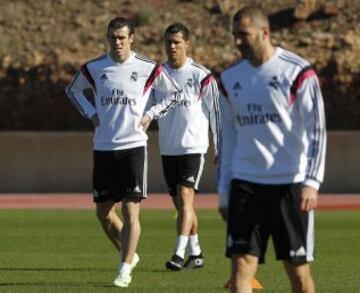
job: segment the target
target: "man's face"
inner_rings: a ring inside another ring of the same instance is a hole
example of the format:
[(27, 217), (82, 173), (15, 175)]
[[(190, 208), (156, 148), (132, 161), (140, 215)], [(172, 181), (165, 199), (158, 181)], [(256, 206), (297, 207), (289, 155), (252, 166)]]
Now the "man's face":
[(243, 58), (248, 59), (256, 59), (261, 53), (262, 49), (264, 45), (263, 30), (255, 26), (251, 21), (250, 17), (243, 17), (243, 18), (233, 23), (233, 29), (232, 34), (233, 32), (234, 41), (236, 46), (240, 52)]
[(131, 48), (131, 46), (133, 42), (134, 36), (133, 34), (129, 35), (129, 29), (127, 26), (123, 26), (125, 27), (114, 29), (115, 28), (110, 28), (108, 34), (108, 41), (110, 48), (110, 53), (113, 58), (117, 61), (121, 62), (127, 59), (130, 54)]
[(166, 53), (168, 57), (168, 60), (173, 61), (182, 60), (186, 58), (186, 54), (188, 46), (188, 41), (187, 41), (183, 38), (183, 34), (179, 32), (180, 33), (170, 34), (166, 34), (165, 37), (165, 47)]

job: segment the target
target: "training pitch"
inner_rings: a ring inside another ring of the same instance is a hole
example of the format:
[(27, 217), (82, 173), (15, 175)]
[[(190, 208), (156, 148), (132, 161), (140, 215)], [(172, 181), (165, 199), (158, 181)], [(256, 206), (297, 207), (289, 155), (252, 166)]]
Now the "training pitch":
[[(0, 292), (116, 292), (122, 289), (111, 286), (118, 263), (118, 256), (111, 244), (105, 237), (97, 221), (93, 209), (0, 209)], [(199, 270), (174, 272), (166, 271), (164, 264), (172, 254), (175, 240), (175, 228), (174, 209), (143, 209), (141, 215), (142, 233), (138, 250), (141, 260), (133, 273), (133, 280), (126, 292), (227, 292), (222, 288), (229, 275), (229, 260), (224, 257), (225, 226), (215, 209), (198, 209), (200, 226), (200, 241), (206, 261), (206, 267)], [(316, 214), (316, 260), (313, 266), (313, 273), (317, 287), (317, 292), (332, 293), (360, 293), (360, 212), (355, 210), (319, 210)], [(270, 245), (266, 265), (260, 266), (257, 276), (264, 288), (260, 292), (289, 293), (290, 289), (281, 263), (274, 260), (273, 250)]]

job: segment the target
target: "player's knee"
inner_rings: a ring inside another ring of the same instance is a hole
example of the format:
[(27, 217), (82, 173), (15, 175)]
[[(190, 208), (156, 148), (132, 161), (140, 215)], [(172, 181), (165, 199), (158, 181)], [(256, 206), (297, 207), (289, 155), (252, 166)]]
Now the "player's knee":
[(292, 279), (294, 288), (297, 288), (297, 292), (308, 292), (307, 288), (311, 285), (312, 281), (312, 280), (310, 275), (302, 274), (295, 274)]
[(105, 211), (101, 209), (96, 209), (96, 215), (97, 219), (101, 222), (111, 222), (111, 211)]
[(129, 215), (125, 218), (124, 219), (125, 224), (133, 226), (139, 225), (140, 223), (139, 216), (134, 214), (134, 215), (131, 214)]
[(304, 265), (296, 266), (289, 270), (289, 276), (290, 280), (292, 283), (293, 287), (295, 287), (297, 291), (295, 292), (309, 292), (308, 288), (313, 286), (313, 281), (310, 273), (309, 266), (310, 265), (305, 264)]
[(193, 218), (194, 212), (193, 214), (193, 209), (192, 205), (188, 204), (187, 204), (180, 206), (179, 212), (184, 215), (186, 215), (192, 218)]
[(257, 261), (258, 263), (257, 257), (248, 255), (233, 255), (232, 260), (232, 268), (234, 273), (242, 278), (251, 280), (254, 276), (256, 272), (257, 265)]
[[(179, 192), (177, 196), (178, 197), (178, 201), (179, 208), (185, 208), (192, 209), (193, 207), (193, 200), (194, 198), (192, 192), (188, 190), (181, 192)], [(188, 187), (187, 189), (189, 189)]]

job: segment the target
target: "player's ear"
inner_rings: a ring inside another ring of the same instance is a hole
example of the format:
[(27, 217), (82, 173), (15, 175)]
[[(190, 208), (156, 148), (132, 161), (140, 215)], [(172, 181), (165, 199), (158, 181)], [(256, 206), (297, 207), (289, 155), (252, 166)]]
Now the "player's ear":
[(270, 27), (268, 26), (263, 26), (262, 29), (262, 31), (264, 39), (269, 38), (270, 38)]
[(135, 42), (134, 41), (135, 35), (133, 34), (132, 33), (129, 37), (130, 44), (131, 43)]
[(190, 46), (190, 42), (191, 41), (187, 40), (185, 42), (185, 47), (188, 48)]

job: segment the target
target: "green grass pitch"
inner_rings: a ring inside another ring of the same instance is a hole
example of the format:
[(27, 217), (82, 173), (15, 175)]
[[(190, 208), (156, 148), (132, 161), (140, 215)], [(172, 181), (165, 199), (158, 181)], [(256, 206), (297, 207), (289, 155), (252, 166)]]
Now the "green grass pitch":
[[(215, 210), (199, 210), (200, 234), (200, 242), (207, 262), (204, 269), (192, 271), (169, 272), (165, 270), (164, 264), (172, 254), (175, 241), (175, 229), (174, 210), (143, 210), (141, 214), (142, 234), (138, 251), (142, 260), (133, 273), (133, 281), (129, 289), (121, 289), (110, 286), (118, 263), (118, 256), (111, 244), (104, 236), (92, 210), (0, 210), (0, 292), (117, 292), (121, 290), (132, 292), (227, 292), (221, 288), (229, 276), (229, 260), (224, 257), (225, 226)], [(360, 293), (360, 211), (318, 211), (316, 215), (316, 260), (312, 266), (318, 293)], [(289, 285), (281, 263), (274, 260), (273, 248), (269, 247), (266, 264), (259, 267), (257, 277), (265, 288), (259, 292), (270, 293), (290, 292)]]

